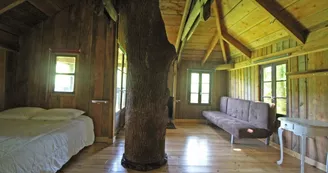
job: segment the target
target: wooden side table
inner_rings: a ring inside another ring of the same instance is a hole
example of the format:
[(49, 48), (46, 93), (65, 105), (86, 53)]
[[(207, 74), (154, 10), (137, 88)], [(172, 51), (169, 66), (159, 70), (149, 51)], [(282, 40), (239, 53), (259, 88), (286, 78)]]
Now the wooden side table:
[[(282, 123), (279, 124), (281, 124), (278, 130), (278, 134), (280, 143), (280, 156), (281, 156), (279, 161), (277, 161), (277, 164), (280, 165), (283, 163), (283, 139), (282, 135), (284, 130), (287, 130), (292, 132), (296, 135), (301, 137), (301, 173), (304, 173), (305, 158), (306, 150), (306, 138), (308, 137), (323, 136), (328, 136), (328, 122), (317, 121), (313, 120), (302, 119), (298, 118), (293, 118), (281, 117), (277, 119)], [(328, 160), (328, 155), (327, 158)]]

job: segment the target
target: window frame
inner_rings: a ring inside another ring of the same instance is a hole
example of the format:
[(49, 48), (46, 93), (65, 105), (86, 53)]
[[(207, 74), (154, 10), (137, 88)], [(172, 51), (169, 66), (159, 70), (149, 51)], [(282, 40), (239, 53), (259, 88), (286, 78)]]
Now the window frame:
[[(194, 69), (187, 69), (187, 73), (188, 77), (187, 84), (188, 85), (187, 88), (188, 88), (187, 93), (187, 100), (189, 105), (197, 105), (206, 106), (211, 105), (212, 101), (212, 95), (213, 77), (213, 70)], [(198, 103), (191, 103), (191, 74), (193, 73), (198, 73), (199, 75), (199, 79), (198, 96)], [(203, 73), (207, 73), (210, 75), (209, 82), (209, 102), (207, 103), (201, 103), (202, 92), (202, 75)]]
[[(77, 53), (73, 53), (57, 52), (53, 52), (51, 53), (52, 55), (53, 62), (52, 69), (53, 74), (52, 77), (52, 81), (51, 90), (53, 94), (66, 95), (75, 95), (76, 91), (77, 74), (78, 72), (78, 64), (79, 54)], [(55, 85), (56, 85), (55, 81), (56, 75), (73, 75), (74, 77), (74, 81), (73, 92), (67, 92), (59, 91), (55, 91)], [(73, 73), (57, 73), (56, 71), (57, 61), (57, 57), (59, 56), (64, 56), (71, 57), (75, 57), (75, 72)]]
[[(279, 62), (262, 65), (260, 67), (260, 87), (261, 85), (260, 92), (260, 99), (263, 103), (264, 102), (264, 98), (268, 98), (270, 97), (264, 96), (264, 83), (268, 81), (264, 81), (264, 74), (263, 72), (264, 68), (271, 67), (272, 71), (271, 72), (271, 82), (272, 92), (271, 103), (274, 103), (275, 105), (276, 111), (277, 109), (277, 99), (286, 99), (286, 115), (276, 112), (276, 113), (284, 116), (288, 116), (289, 114), (289, 92), (288, 90), (289, 86), (289, 82), (287, 74), (289, 70), (288, 67), (288, 61), (281, 61)], [(286, 65), (286, 79), (284, 80), (277, 80), (276, 75), (277, 75), (276, 71), (276, 67), (284, 64)], [(286, 97), (277, 97), (277, 82), (281, 82), (284, 81), (286, 82)]]

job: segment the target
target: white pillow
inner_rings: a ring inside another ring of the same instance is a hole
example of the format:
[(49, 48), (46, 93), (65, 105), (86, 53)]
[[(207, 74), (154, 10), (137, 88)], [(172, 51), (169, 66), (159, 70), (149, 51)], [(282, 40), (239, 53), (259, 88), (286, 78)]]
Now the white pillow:
[(67, 120), (75, 118), (85, 113), (84, 111), (76, 109), (64, 108), (54, 108), (56, 109), (51, 109), (44, 111), (36, 113), (31, 119), (34, 120)]
[(46, 110), (45, 109), (37, 107), (19, 107), (17, 108), (10, 109), (0, 112), (0, 119), (14, 119), (25, 120), (29, 119), (35, 115), (35, 113), (41, 112)]

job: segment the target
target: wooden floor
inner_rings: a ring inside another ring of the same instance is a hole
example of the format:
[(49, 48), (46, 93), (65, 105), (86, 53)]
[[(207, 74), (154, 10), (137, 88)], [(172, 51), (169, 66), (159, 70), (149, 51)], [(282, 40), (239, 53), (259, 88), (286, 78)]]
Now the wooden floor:
[[(271, 147), (266, 146), (261, 142), (257, 140), (236, 140), (238, 144), (230, 145), (230, 135), (214, 126), (210, 126), (203, 124), (191, 124), (181, 123), (176, 125), (178, 129), (172, 130), (167, 130), (166, 147), (166, 151), (168, 155), (168, 164), (162, 168), (149, 172), (177, 172), (175, 173), (189, 172), (210, 173), (208, 172), (231, 173), (243, 172), (252, 173), (274, 173), (278, 172), (285, 173), (300, 173), (299, 167), (300, 163), (298, 159), (285, 155), (285, 160), (283, 165), (279, 166), (275, 163), (279, 158), (279, 151)], [(59, 173), (95, 173), (138, 172), (123, 168), (120, 163), (122, 155), (124, 151), (124, 137), (122, 133), (118, 138), (115, 144), (108, 146), (105, 144), (97, 143), (85, 149), (79, 154), (70, 160)], [(306, 173), (325, 173), (306, 164)]]

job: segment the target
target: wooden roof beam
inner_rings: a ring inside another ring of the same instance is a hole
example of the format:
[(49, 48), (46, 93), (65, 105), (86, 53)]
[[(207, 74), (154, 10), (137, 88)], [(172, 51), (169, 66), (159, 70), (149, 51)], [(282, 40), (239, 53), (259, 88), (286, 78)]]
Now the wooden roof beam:
[(106, 10), (109, 15), (112, 19), (113, 21), (117, 22), (118, 19), (118, 15), (116, 10), (114, 6), (111, 1), (112, 0), (103, 0), (103, 3)]
[(176, 42), (175, 47), (177, 51), (177, 53), (180, 46), (182, 34), (183, 33), (187, 18), (191, 5), (192, 0), (186, 0), (185, 5), (185, 6), (182, 18), (181, 20), (179, 29), (177, 38)]
[(280, 8), (278, 3), (274, 1), (264, 0), (252, 0), (257, 6), (263, 9), (268, 12), (271, 16), (275, 18), (284, 29), (298, 42), (302, 44), (303, 44), (306, 42), (306, 38), (307, 36), (302, 27), (299, 23), (289, 16), (287, 15), (285, 15), (279, 11)]
[(217, 2), (218, 1), (214, 0), (212, 7), (214, 11), (215, 15), (217, 31), (219, 35), (219, 40), (221, 48), (224, 61), (226, 64), (228, 61), (227, 52), (226, 47), (224, 41), (222, 37), (222, 27), (220, 19), (219, 7)]
[(9, 4), (2, 3), (0, 6), (0, 15), (6, 12), (7, 11), (8, 11), (21, 4), (26, 1), (24, 0), (11, 0), (13, 1)]
[(52, 16), (58, 12), (56, 8), (54, 8), (50, 3), (49, 5), (48, 1), (42, 0), (28, 0), (28, 2), (32, 4), (35, 7), (41, 11), (49, 17)]
[(203, 59), (202, 60), (202, 65), (206, 64), (205, 63), (208, 59), (214, 49), (218, 42), (220, 38), (221, 37), (219, 33), (216, 33), (211, 42), (209, 46)]
[(223, 57), (225, 57), (225, 61), (227, 64), (228, 60), (227, 55), (227, 50), (224, 44), (225, 44), (224, 41), (238, 49), (239, 51), (249, 58), (251, 57), (252, 52), (245, 46), (229, 34), (225, 31), (222, 24), (220, 20), (221, 20), (220, 16), (219, 7), (220, 0), (214, 0), (213, 7), (215, 14), (216, 21), (218, 33), (222, 34), (221, 35), (220, 43), (221, 47), (221, 48), (224, 52)]

